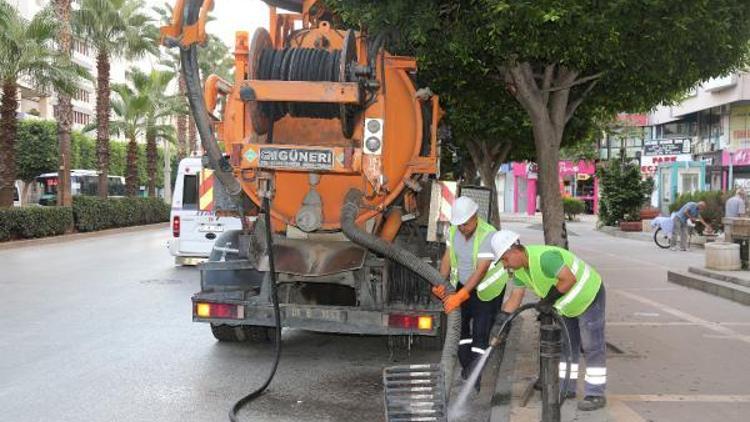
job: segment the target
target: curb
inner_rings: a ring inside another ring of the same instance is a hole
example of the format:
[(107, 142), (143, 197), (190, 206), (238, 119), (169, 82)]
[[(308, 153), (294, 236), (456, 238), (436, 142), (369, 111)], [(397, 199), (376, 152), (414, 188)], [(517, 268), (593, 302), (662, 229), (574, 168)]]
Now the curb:
[(4, 250), (61, 243), (66, 243), (79, 240), (101, 237), (105, 236), (149, 230), (169, 227), (169, 222), (163, 222), (154, 224), (108, 229), (91, 232), (67, 234), (42, 238), (8, 241), (0, 243), (0, 251)]
[(667, 278), (669, 282), (705, 292), (720, 297), (745, 305), (750, 306), (750, 288), (728, 282), (715, 279), (705, 276), (692, 273), (669, 271)]
[(750, 280), (732, 276), (722, 273), (695, 267), (689, 267), (688, 272), (701, 276), (712, 278), (717, 280), (731, 283), (750, 288)]

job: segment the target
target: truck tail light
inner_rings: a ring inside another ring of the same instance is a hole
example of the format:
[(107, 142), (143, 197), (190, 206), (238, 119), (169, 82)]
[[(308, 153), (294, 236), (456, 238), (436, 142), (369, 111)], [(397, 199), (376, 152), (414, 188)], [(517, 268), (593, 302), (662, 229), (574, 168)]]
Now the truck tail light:
[(180, 217), (178, 216), (174, 216), (172, 222), (172, 227), (173, 237), (175, 237), (176, 238), (180, 236), (180, 227), (181, 229), (180, 221)]
[(429, 331), (433, 329), (433, 317), (428, 315), (408, 315), (390, 314), (388, 317), (388, 323), (389, 327), (409, 329), (415, 329)]
[(193, 311), (194, 315), (200, 318), (212, 318), (235, 319), (244, 319), (244, 307), (240, 305), (219, 303), (195, 302)]

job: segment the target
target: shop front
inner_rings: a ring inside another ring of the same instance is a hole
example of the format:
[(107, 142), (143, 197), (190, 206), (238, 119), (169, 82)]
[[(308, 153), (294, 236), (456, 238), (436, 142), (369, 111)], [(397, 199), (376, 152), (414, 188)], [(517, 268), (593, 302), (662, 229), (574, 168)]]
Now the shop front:
[(669, 206), (676, 200), (678, 196), (684, 193), (689, 193), (707, 190), (706, 179), (706, 166), (705, 162), (699, 161), (675, 161), (675, 162), (660, 164), (658, 167), (655, 179), (658, 196), (658, 207), (665, 215), (669, 215)]
[[(567, 161), (560, 161), (558, 167), (560, 193), (565, 197), (570, 197), (578, 199), (586, 203), (586, 213), (594, 214), (598, 212), (598, 181), (595, 175), (596, 167), (594, 163), (582, 161), (577, 162)], [(520, 163), (512, 163), (513, 187), (513, 212), (533, 215), (537, 210), (538, 199), (537, 192), (538, 167), (535, 163), (524, 162)]]
[[(723, 150), (724, 178), (724, 182), (725, 190), (730, 190), (735, 187), (741, 187), (750, 192), (750, 149), (739, 149), (735, 150)], [(730, 172), (732, 177), (731, 181), (729, 180)]]

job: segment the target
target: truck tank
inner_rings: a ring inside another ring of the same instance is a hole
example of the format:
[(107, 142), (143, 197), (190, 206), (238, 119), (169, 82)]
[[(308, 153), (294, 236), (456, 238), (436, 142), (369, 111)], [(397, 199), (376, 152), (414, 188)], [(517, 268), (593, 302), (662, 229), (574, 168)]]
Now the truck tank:
[[(234, 81), (226, 81), (213, 74), (206, 79), (200, 104), (188, 85), (190, 103), (209, 162), (246, 219), (243, 231), (225, 233), (217, 241), (209, 261), (202, 266), (201, 291), (193, 295), (193, 320), (210, 323), (215, 337), (220, 340), (264, 339), (274, 322), (269, 295), (263, 220), (253, 218), (260, 212), (263, 195), (271, 196), (271, 224), (275, 267), (284, 326), (319, 331), (432, 338), (438, 347), (446, 326), (440, 302), (431, 297), (428, 289), (438, 276), (434, 268), (441, 254), (440, 244), (425, 241), (430, 204), (430, 185), (438, 172), (437, 130), (441, 112), (437, 96), (415, 85), (417, 66), (414, 58), (391, 55), (384, 48), (383, 37), (370, 38), (366, 34), (333, 25), (336, 19), (316, 1), (270, 1), (270, 29), (257, 29), (251, 38), (247, 32), (236, 32)], [(205, 40), (205, 20), (212, 1), (188, 0), (203, 6), (192, 21), (183, 22), (182, 0), (178, 0), (171, 25), (162, 28), (163, 43), (196, 49), (195, 44)], [(355, 202), (357, 207), (347, 231), (344, 209)], [(388, 245), (398, 246), (404, 254), (389, 255)], [(190, 72), (191, 62), (183, 56), (183, 72)], [(281, 13), (275, 6), (283, 7), (294, 13)]]

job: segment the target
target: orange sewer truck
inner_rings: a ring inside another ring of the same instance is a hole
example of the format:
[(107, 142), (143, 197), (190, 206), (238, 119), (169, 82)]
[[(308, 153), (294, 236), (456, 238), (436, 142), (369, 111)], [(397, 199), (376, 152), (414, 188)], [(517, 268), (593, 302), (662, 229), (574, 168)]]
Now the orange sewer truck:
[[(193, 320), (210, 323), (214, 336), (221, 341), (266, 340), (275, 324), (273, 299), (278, 296), (281, 325), (315, 331), (398, 336), (439, 344), (447, 326), (440, 302), (430, 296), (430, 284), (442, 283), (434, 267), (440, 257), (440, 244), (425, 239), (438, 167), (437, 129), (441, 113), (436, 95), (415, 86), (416, 63), (414, 58), (394, 56), (384, 50), (382, 37), (369, 38), (360, 32), (337, 28), (329, 11), (315, 1), (266, 1), (270, 6), (270, 31), (258, 28), (250, 39), (247, 32), (237, 32), (234, 49), (235, 65), (234, 81), (226, 81), (212, 74), (201, 87), (195, 56), (206, 38), (205, 25), (212, 0), (177, 0), (171, 24), (161, 29), (163, 44), (180, 48), (183, 74), (188, 86), (188, 98), (206, 155), (204, 159), (216, 176), (214, 207), (230, 209), (243, 215), (243, 230), (227, 231), (219, 237), (209, 259), (201, 268), (201, 291), (193, 296)], [(279, 13), (275, 6), (281, 6), (293, 13)]]

